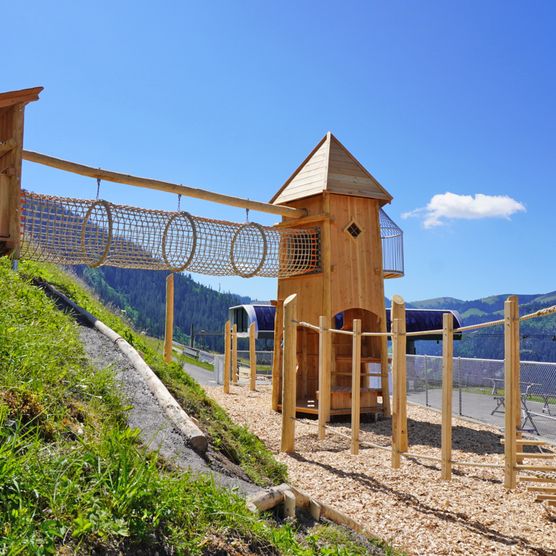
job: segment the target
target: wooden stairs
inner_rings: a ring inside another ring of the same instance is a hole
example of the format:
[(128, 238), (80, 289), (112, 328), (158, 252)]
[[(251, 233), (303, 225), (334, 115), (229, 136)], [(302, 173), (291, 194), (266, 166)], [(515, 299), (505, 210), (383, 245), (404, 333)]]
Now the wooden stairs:
[[(546, 507), (556, 507), (556, 460), (556, 452), (552, 451), (553, 447), (541, 440), (527, 439), (516, 439), (517, 447), (519, 451), (516, 453), (517, 461), (518, 481), (527, 484), (527, 491), (536, 494), (535, 502), (543, 502)], [(536, 447), (541, 451), (537, 452), (523, 451), (525, 446)]]

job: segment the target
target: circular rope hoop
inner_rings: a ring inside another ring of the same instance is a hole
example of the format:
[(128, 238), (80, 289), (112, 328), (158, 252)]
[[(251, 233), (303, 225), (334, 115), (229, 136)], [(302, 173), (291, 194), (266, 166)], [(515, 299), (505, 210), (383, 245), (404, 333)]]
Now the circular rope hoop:
[[(264, 229), (261, 225), (254, 223), (246, 223), (235, 232), (231, 242), (230, 255), (230, 260), (232, 267), (236, 274), (245, 278), (249, 278), (255, 276), (260, 271), (264, 264), (267, 254), (267, 240)], [(257, 265), (253, 255), (255, 251), (260, 251), (260, 259)], [(236, 252), (236, 248), (241, 258), (238, 263)], [(247, 270), (253, 268), (250, 272)]]
[[(186, 212), (180, 212), (170, 216), (164, 230), (162, 241), (162, 256), (164, 261), (172, 272), (181, 272), (187, 268), (191, 263), (195, 255), (197, 244), (197, 231), (194, 219)], [(178, 261), (184, 257), (185, 261), (181, 264), (176, 265), (168, 259), (173, 257)], [(176, 228), (172, 231), (172, 225)]]
[[(100, 199), (90, 205), (85, 215), (81, 229), (81, 247), (84, 258), (92, 262), (86, 263), (92, 267), (98, 267), (104, 264), (108, 256), (112, 240), (113, 223), (111, 207), (109, 203)], [(94, 253), (102, 251), (100, 255), (96, 260), (89, 254), (87, 248), (92, 246)], [(102, 216), (103, 212), (106, 216), (105, 220)], [(96, 210), (102, 207), (103, 211)], [(93, 216), (93, 222), (90, 221)]]

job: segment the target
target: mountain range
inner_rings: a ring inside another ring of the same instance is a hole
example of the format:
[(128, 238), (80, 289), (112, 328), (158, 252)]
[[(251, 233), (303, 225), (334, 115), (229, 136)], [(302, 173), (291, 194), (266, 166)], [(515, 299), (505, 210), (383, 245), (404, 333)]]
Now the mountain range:
[[(503, 319), (504, 303), (510, 294), (498, 294), (474, 300), (466, 301), (449, 297), (442, 297), (410, 302), (406, 303), (408, 308), (436, 309), (448, 309), (457, 311), (463, 319), (463, 325), (468, 325)], [(545, 361), (556, 361), (556, 315), (527, 320), (521, 323), (521, 356), (522, 360)], [(503, 336), (503, 326), (497, 326), (463, 334), (462, 340), (455, 342), (454, 354), (458, 356), (500, 359), (504, 356)], [(530, 294), (518, 295), (520, 307), (520, 315), (525, 315), (556, 304), (556, 291), (543, 294)], [(441, 346), (435, 342), (417, 342), (417, 353), (436, 355), (441, 354)]]

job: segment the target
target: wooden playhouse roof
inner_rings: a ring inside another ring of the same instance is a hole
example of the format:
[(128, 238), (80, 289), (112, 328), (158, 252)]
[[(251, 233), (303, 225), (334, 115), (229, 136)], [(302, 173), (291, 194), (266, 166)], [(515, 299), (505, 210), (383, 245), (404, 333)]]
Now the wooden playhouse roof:
[(339, 194), (378, 199), (382, 205), (391, 202), (392, 197), (332, 133), (328, 132), (308, 156), (273, 197), (270, 202), (274, 204), (281, 204), (319, 194), (325, 191)]
[(36, 87), (32, 88), (1, 93), (0, 94), (0, 108), (4, 108), (16, 105), (17, 104), (26, 104), (38, 100), (40, 92), (43, 90), (43, 87)]

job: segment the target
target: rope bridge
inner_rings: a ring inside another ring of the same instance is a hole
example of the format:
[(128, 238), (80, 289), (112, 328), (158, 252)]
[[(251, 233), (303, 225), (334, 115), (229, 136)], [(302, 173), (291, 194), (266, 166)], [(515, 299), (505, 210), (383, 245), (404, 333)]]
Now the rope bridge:
[(145, 209), (115, 204), (102, 200), (86, 200), (49, 196), (23, 191), (21, 219), (21, 258), (69, 265), (82, 264), (94, 267), (104, 265), (119, 267), (180, 272), (186, 270), (197, 273), (226, 276), (230, 275), (272, 277), (282, 278), (317, 271), (320, 267), (320, 241), (318, 228), (299, 229), (267, 227), (254, 223), (240, 224), (194, 216), (188, 213)]

